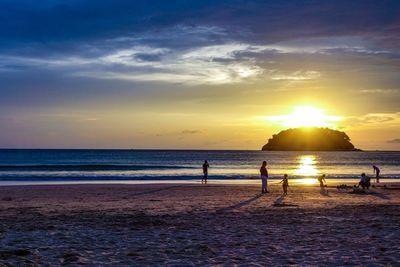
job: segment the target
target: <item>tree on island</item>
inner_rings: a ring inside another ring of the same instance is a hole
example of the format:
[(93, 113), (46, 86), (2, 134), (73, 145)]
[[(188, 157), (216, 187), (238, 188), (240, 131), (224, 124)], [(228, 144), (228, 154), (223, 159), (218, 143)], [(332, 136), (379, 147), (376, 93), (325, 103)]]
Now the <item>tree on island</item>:
[(284, 130), (274, 135), (268, 141), (268, 143), (262, 147), (262, 150), (283, 151), (353, 151), (357, 150), (351, 142), (349, 136), (344, 132), (339, 131), (326, 128), (296, 128)]

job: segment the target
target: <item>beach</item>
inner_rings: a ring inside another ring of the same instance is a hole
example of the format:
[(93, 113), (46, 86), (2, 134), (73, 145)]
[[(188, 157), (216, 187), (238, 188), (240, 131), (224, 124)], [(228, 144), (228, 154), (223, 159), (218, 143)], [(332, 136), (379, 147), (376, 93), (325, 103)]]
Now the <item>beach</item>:
[(107, 266), (175, 266), (305, 266), (400, 266), (400, 0), (344, 0), (338, 1), (296, 0), (204, 1), (200, 0), (74, 1), (37, 0), (23, 1), (0, 0), (0, 267)]
[(372, 188), (368, 194), (352, 194), (351, 189), (339, 190), (333, 185), (322, 190), (314, 185), (291, 185), (287, 196), (283, 196), (281, 186), (275, 183), (269, 186), (270, 193), (260, 195), (260, 186), (256, 184), (202, 184), (157, 183), (153, 184), (105, 184), (0, 186), (0, 266), (84, 265), (93, 266), (203, 266), (209, 265), (232, 266), (282, 266), (295, 265), (300, 266), (343, 265), (396, 266), (400, 260), (399, 246), (400, 226), (400, 185), (396, 183), (387, 184), (387, 188)]

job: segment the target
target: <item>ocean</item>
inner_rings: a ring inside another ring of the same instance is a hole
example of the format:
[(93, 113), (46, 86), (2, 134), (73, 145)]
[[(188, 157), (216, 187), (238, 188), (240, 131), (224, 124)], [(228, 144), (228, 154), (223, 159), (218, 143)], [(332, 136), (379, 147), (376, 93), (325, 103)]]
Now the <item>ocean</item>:
[(171, 180), (190, 181), (201, 179), (202, 175), (202, 165), (205, 159), (210, 163), (209, 180), (231, 180), (254, 179), (259, 177), (259, 169), (262, 161), (267, 160), (270, 179), (279, 179), (286, 173), (292, 178), (312, 178), (324, 173), (328, 179), (349, 179), (359, 177), (362, 172), (373, 177), (373, 170), (372, 165), (376, 165), (380, 168), (383, 179), (400, 179), (400, 152), (296, 152), (217, 150), (96, 150), (84, 149), (80, 150), (72, 149), (0, 149), (0, 184), (8, 184), (12, 182), (45, 182), (122, 181), (167, 181)]

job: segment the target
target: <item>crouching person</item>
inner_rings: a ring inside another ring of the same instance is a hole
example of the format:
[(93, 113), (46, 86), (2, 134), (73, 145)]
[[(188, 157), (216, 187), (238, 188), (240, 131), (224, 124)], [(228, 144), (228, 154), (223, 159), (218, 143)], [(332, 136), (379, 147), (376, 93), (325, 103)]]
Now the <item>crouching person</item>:
[(359, 181), (359, 186), (360, 186), (364, 189), (370, 190), (369, 189), (370, 185), (371, 187), (370, 178), (365, 175), (365, 173), (362, 173), (361, 176), (360, 183)]

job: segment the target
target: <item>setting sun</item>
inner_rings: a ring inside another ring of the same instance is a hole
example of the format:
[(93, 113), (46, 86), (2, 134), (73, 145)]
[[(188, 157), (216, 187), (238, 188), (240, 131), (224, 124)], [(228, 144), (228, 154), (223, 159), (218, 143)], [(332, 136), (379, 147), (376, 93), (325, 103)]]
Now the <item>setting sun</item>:
[(340, 120), (341, 118), (337, 116), (326, 115), (324, 110), (315, 107), (309, 106), (299, 106), (294, 108), (294, 110), (291, 114), (280, 116), (276, 116), (270, 117), (270, 120), (277, 122), (287, 127), (293, 128), (304, 127), (334, 127), (334, 123)]

